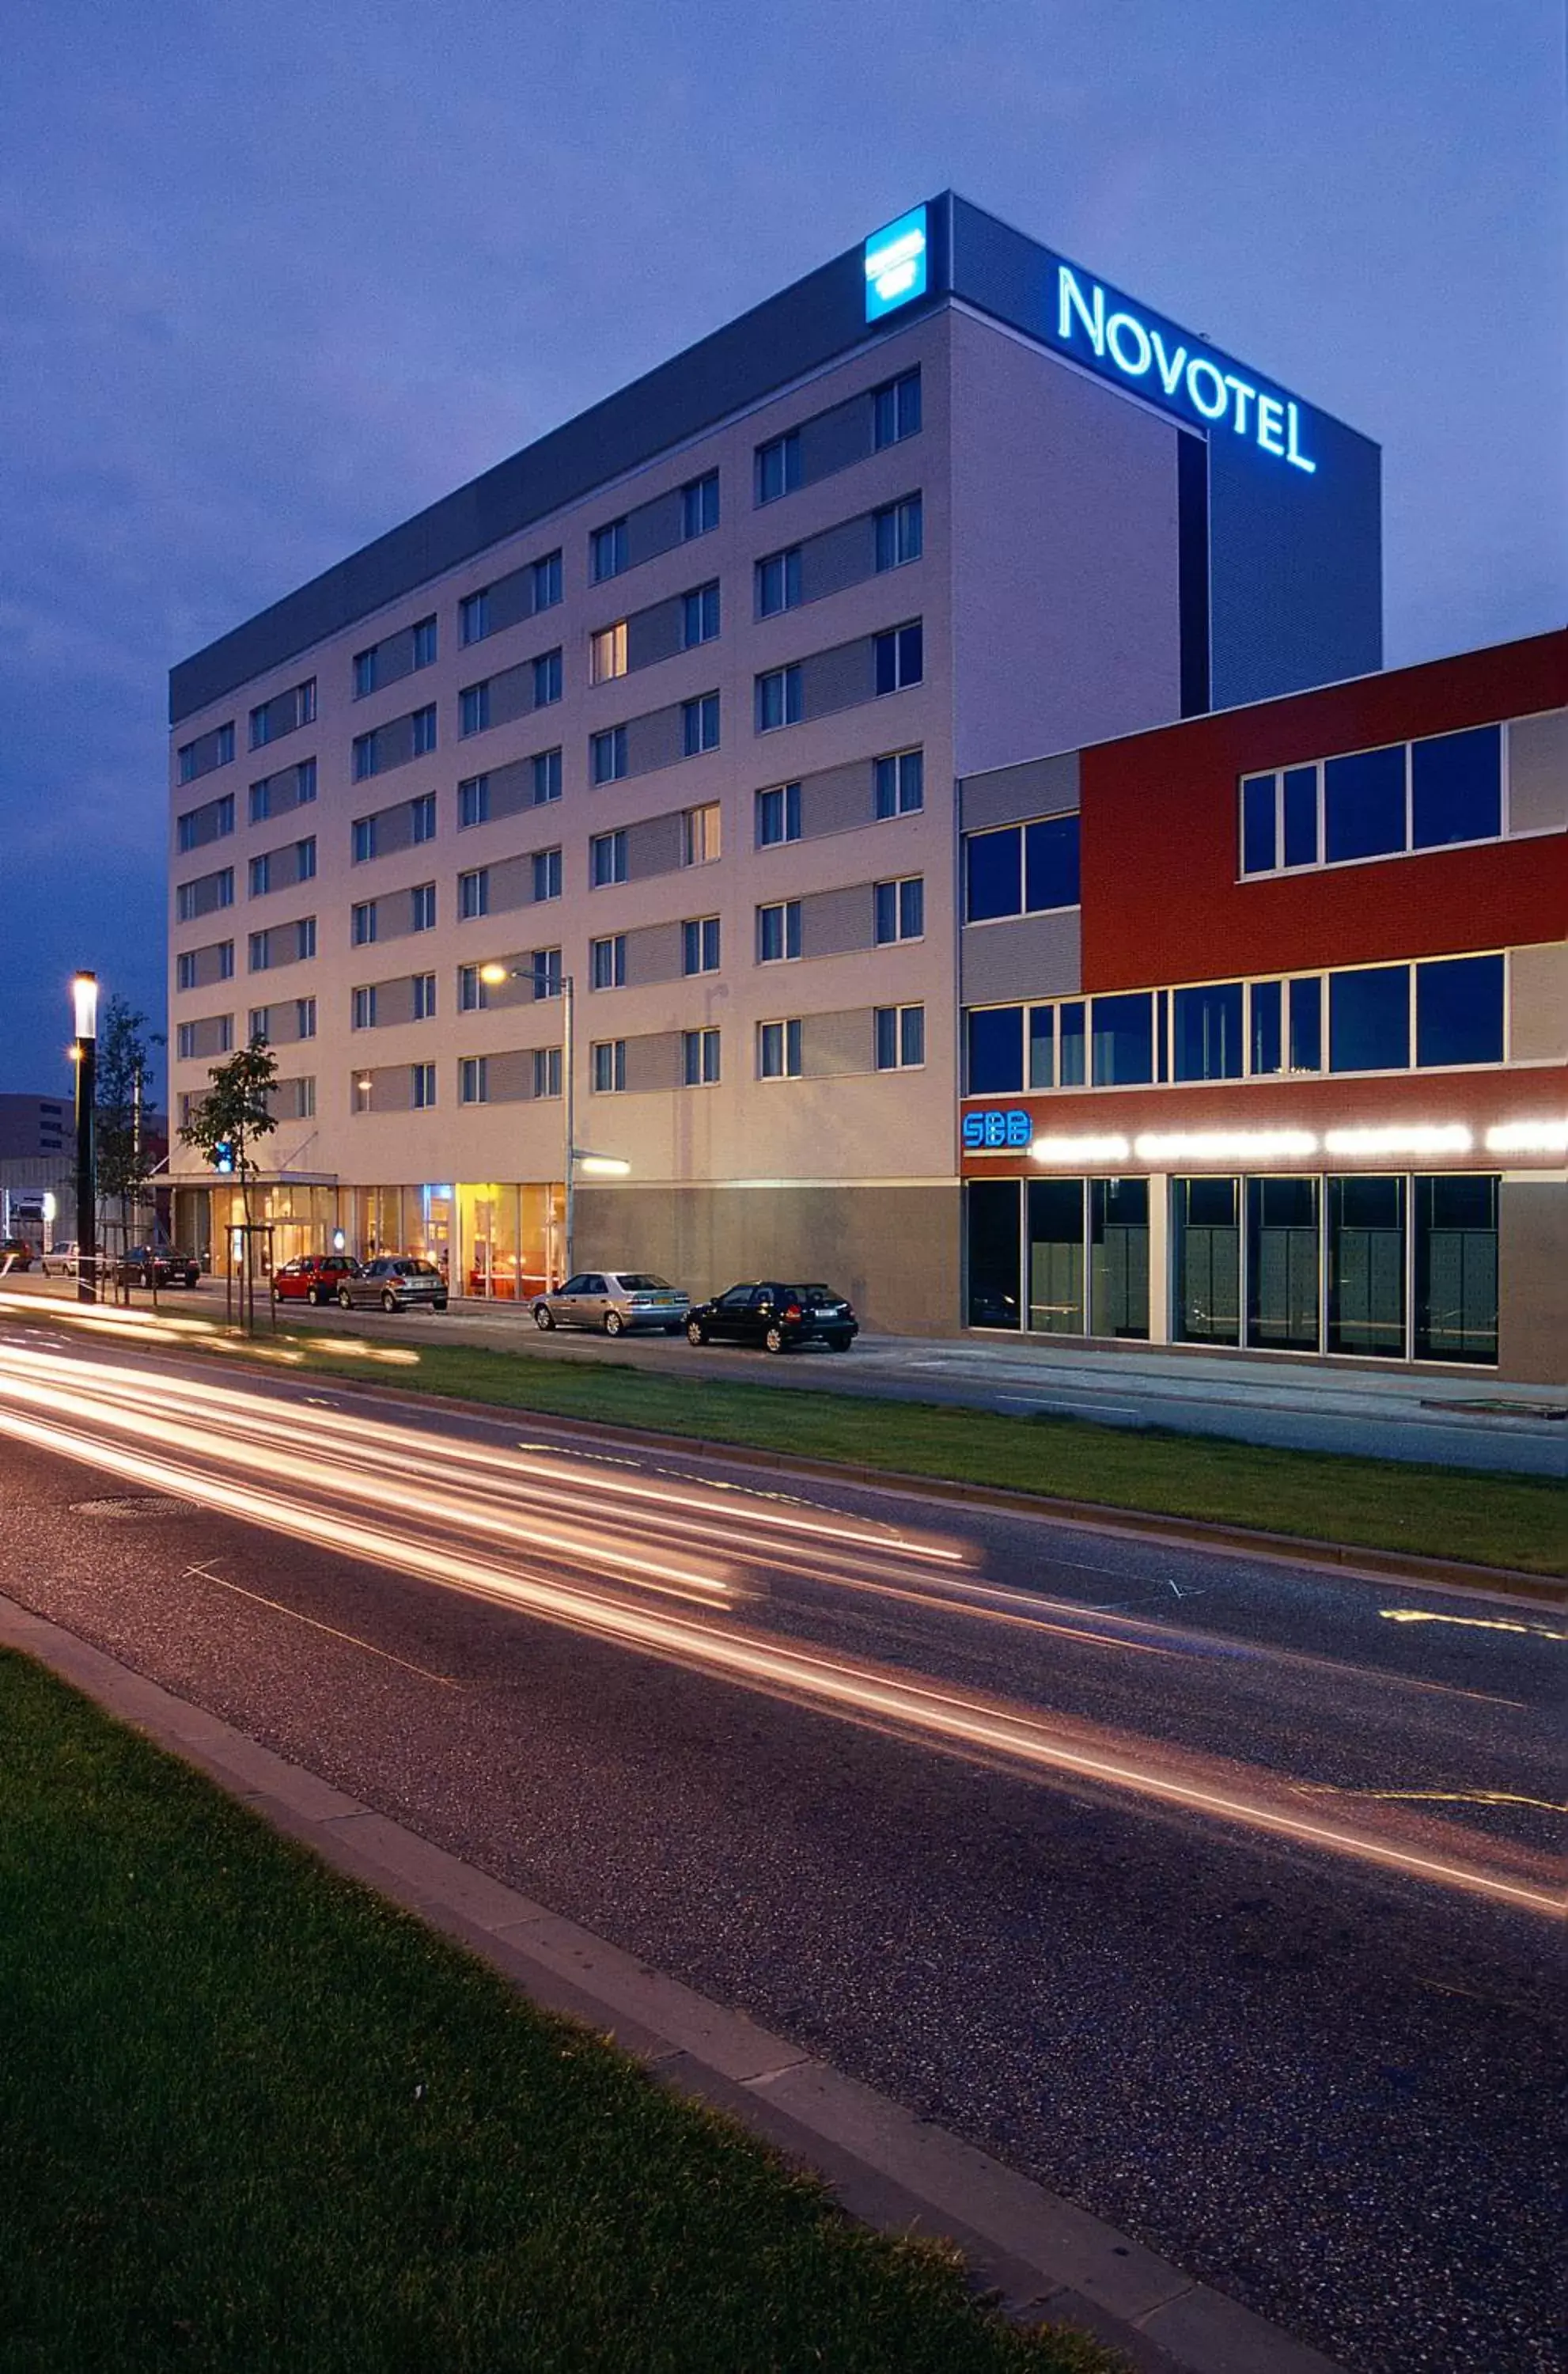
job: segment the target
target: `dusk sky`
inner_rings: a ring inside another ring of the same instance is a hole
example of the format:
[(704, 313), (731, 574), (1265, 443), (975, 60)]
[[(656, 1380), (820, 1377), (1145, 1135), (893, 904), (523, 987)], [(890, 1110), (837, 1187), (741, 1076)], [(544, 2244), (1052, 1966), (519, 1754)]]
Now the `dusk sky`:
[(240, 5), (11, 0), (0, 89), (0, 616), (5, 623), (0, 856), (0, 1087), (56, 1094), (66, 1087), (67, 976), (86, 963), (163, 1026), (168, 667), (354, 548), (941, 188), (950, 185), (1363, 430), (1385, 448), (1387, 659), (1397, 665), (1561, 624), (1566, 605), (1562, 0), (1154, 0), (778, 1), (763, 12), (692, 0), (601, 0), (593, 9), (393, 0)]

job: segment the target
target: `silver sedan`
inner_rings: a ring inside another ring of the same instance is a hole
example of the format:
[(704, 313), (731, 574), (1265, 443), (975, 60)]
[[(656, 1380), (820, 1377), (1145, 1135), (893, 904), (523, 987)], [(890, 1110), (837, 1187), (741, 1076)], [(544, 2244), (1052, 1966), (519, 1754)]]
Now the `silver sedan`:
[(673, 1334), (682, 1332), (689, 1307), (689, 1296), (653, 1273), (635, 1272), (586, 1272), (574, 1275), (559, 1289), (536, 1299), (532, 1307), (535, 1324), (545, 1333), (560, 1325), (599, 1330), (613, 1337), (637, 1328), (658, 1328)]

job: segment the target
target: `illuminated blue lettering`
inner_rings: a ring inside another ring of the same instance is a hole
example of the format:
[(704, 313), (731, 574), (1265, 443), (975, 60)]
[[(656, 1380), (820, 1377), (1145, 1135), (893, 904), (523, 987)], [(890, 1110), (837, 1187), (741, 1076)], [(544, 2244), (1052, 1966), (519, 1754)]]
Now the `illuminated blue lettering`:
[(873, 321), (926, 292), (928, 285), (927, 208), (922, 206), (910, 211), (865, 241), (866, 321)]
[[(1187, 386), (1188, 396), (1195, 408), (1207, 419), (1217, 420), (1224, 417), (1229, 409), (1229, 395), (1223, 376), (1214, 364), (1202, 358), (1194, 358), (1188, 365)], [(1199, 382), (1200, 374), (1211, 392), (1211, 400), (1207, 401), (1199, 392)]]
[(1308, 473), (1316, 473), (1316, 462), (1303, 456), (1298, 444), (1298, 406), (1293, 401), (1286, 404), (1287, 424), (1287, 460), (1295, 466)]
[(1162, 335), (1156, 329), (1151, 333), (1155, 359), (1162, 385), (1167, 396), (1175, 396), (1188, 357), (1186, 345), (1177, 346), (1173, 356), (1167, 354)]
[(1014, 1110), (1007, 1113), (1009, 1147), (1016, 1148), (1030, 1146), (1033, 1141), (1033, 1124), (1028, 1112)]
[[(1118, 368), (1128, 376), (1140, 377), (1147, 374), (1153, 358), (1149, 335), (1136, 317), (1126, 311), (1118, 311), (1110, 317), (1106, 325), (1106, 345)], [(1122, 348), (1128, 336), (1134, 340), (1131, 359)]]
[(980, 1153), (1025, 1150), (1033, 1144), (1034, 1125), (1030, 1113), (1021, 1109), (988, 1109), (965, 1112), (961, 1122), (962, 1143), (965, 1152)]
[(1058, 334), (1065, 342), (1072, 336), (1072, 317), (1075, 312), (1083, 324), (1096, 356), (1104, 357), (1106, 345), (1105, 312), (1105, 291), (1095, 284), (1092, 307), (1086, 303), (1075, 276), (1065, 265), (1059, 271), (1059, 314)]
[(981, 1113), (973, 1112), (963, 1115), (962, 1133), (963, 1145), (965, 1151), (979, 1151), (984, 1146), (984, 1117)]
[(1284, 419), (1284, 408), (1278, 400), (1259, 393), (1257, 437), (1259, 444), (1266, 452), (1284, 457), (1285, 448), (1280, 438)]
[(1235, 394), (1235, 416), (1234, 425), (1237, 434), (1246, 434), (1246, 409), (1247, 400), (1258, 394), (1256, 388), (1235, 374), (1224, 373), (1224, 383)]

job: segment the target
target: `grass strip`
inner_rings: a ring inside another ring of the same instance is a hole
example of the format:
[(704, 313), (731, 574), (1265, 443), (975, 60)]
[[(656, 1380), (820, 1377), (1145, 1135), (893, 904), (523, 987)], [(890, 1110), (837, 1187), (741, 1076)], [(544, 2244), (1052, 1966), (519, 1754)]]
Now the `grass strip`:
[(171, 2367), (244, 2374), (381, 2374), (392, 2367), (460, 2373), (749, 2374), (830, 2367), (841, 2374), (1113, 2374), (1120, 2360), (1059, 2329), (1020, 2333), (974, 2301), (954, 2253), (856, 2227), (828, 2196), (723, 2118), (677, 2101), (596, 2036), (524, 2004), (498, 1977), (415, 1921), (340, 1877), (29, 1660), (0, 1651), (0, 2005), (5, 2112), (0, 2121), (0, 2256), (7, 2298), (0, 2358), (8, 2374), (160, 2374)]
[(1114, 1509), (1187, 1517), (1336, 1545), (1412, 1553), (1550, 1576), (1568, 1573), (1568, 1497), (1560, 1482), (1332, 1453), (1300, 1451), (1148, 1428), (1124, 1429), (1073, 1418), (1000, 1415), (945, 1404), (875, 1399), (825, 1391), (667, 1375), (626, 1364), (435, 1344), (415, 1347), (406, 1364), (376, 1370), (366, 1357), (393, 1347), (363, 1340), (355, 1353), (332, 1349), (333, 1338), (279, 1335), (275, 1342), (295, 1367), (506, 1407), (616, 1424), (901, 1474), (1078, 1499)]

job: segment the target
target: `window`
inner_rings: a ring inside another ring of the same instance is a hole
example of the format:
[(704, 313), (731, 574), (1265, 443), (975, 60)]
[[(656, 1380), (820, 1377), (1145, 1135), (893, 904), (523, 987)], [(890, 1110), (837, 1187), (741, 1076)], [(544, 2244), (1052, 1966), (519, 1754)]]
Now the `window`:
[(252, 784), (249, 789), (249, 821), (253, 824), (268, 820), (274, 814), (282, 814), (296, 806), (313, 803), (317, 795), (317, 765), (313, 757), (281, 773)]
[(717, 528), (720, 521), (720, 488), (718, 471), (712, 471), (682, 488), (682, 524), (684, 540), (690, 541)]
[(413, 1109), (421, 1110), (434, 1108), (437, 1102), (437, 1065), (432, 1062), (413, 1064), (410, 1068), (410, 1101)]
[(188, 922), (214, 910), (231, 906), (234, 900), (234, 874), (231, 866), (176, 887), (176, 921)]
[(786, 1020), (761, 1023), (758, 1027), (757, 1055), (758, 1076), (762, 1079), (800, 1077), (802, 1070), (802, 1026), (798, 1017)]
[(626, 980), (626, 939), (624, 934), (591, 941), (590, 945), (590, 973), (591, 989), (599, 990), (624, 986)]
[(374, 1077), (369, 1072), (355, 1075), (351, 1083), (351, 1111), (356, 1113), (364, 1113), (372, 1110), (374, 1088)]
[[(253, 933), (249, 937), (248, 968), (252, 971), (268, 970), (275, 964), (313, 958), (316, 953), (316, 923), (314, 917), (307, 917), (296, 923)], [(232, 972), (232, 944), (228, 944), (230, 950), (228, 971)]]
[(378, 675), (378, 647), (373, 646), (354, 655), (352, 664), (353, 696), (357, 699), (366, 697), (376, 689)]
[(1236, 1345), (1240, 1334), (1240, 1225), (1237, 1180), (1231, 1177), (1174, 1179), (1171, 1185), (1175, 1249), (1175, 1336), (1177, 1341)]
[(308, 837), (297, 842), (252, 859), (250, 872), (251, 895), (263, 895), (274, 889), (313, 878), (316, 872), (316, 844), (313, 837)]
[(1024, 1009), (1017, 1005), (971, 1010), (966, 1017), (965, 1049), (965, 1085), (967, 1093), (1004, 1094), (1022, 1091), (1024, 1085)]
[(458, 883), (460, 921), (472, 920), (487, 914), (489, 908), (489, 868), (482, 867), (460, 873)]
[(756, 812), (756, 842), (759, 847), (774, 846), (801, 840), (802, 833), (801, 784), (797, 782), (758, 792), (755, 795)]
[(919, 558), (922, 551), (922, 498), (917, 494), (874, 513), (876, 570), (882, 572)]
[(436, 793), (430, 793), (415, 798), (410, 804), (412, 841), (416, 845), (435, 840), (437, 829), (437, 809)]
[(532, 798), (534, 805), (547, 804), (559, 800), (562, 794), (562, 752), (558, 746), (534, 755), (531, 760)]
[(490, 723), (490, 684), (487, 680), (462, 688), (459, 695), (459, 738), (469, 736), (487, 729)]
[(611, 1093), (624, 1090), (626, 1087), (626, 1040), (616, 1040), (593, 1043), (591, 1052), (591, 1075), (592, 1090), (597, 1093)]
[(1335, 973), (1328, 976), (1329, 1070), (1336, 1072), (1406, 1069), (1410, 1062), (1410, 967), (1401, 964)]
[(1413, 1181), (1414, 1253), (1413, 1357), (1420, 1359), (1495, 1363), (1497, 1357), (1498, 1269), (1497, 1240), (1499, 1181), (1492, 1175), (1417, 1177)]
[(1504, 1050), (1504, 961), (1501, 953), (1418, 963), (1415, 967), (1416, 1061), (1417, 1067), (1502, 1063)]
[(593, 582), (600, 582), (624, 571), (629, 562), (629, 544), (627, 522), (624, 517), (594, 531), (591, 538), (591, 575)]
[(180, 955), (177, 958), (177, 990), (181, 991), (192, 989), (197, 986), (196, 958), (194, 951)]
[(720, 806), (717, 802), (687, 809), (683, 815), (683, 865), (696, 865), (716, 862), (721, 854)]
[(1074, 814), (969, 835), (965, 841), (965, 922), (974, 923), (1077, 905), (1079, 901), (1079, 817)]
[(720, 1035), (717, 1027), (684, 1031), (682, 1042), (683, 1066), (683, 1082), (686, 1087), (717, 1084), (720, 1076)]
[(296, 1038), (302, 1040), (314, 1038), (317, 1030), (317, 1008), (315, 996), (306, 996), (295, 1000)]
[(438, 620), (434, 615), (415, 623), (411, 630), (413, 669), (418, 670), (434, 664), (438, 655)]
[(559, 1098), (562, 1091), (562, 1051), (559, 1046), (535, 1049), (532, 1053), (532, 1095), (536, 1099)]
[(768, 503), (799, 488), (802, 482), (800, 437), (798, 431), (792, 430), (757, 447), (755, 452), (755, 500), (758, 505)]
[(1283, 1069), (1283, 1014), (1282, 984), (1276, 981), (1253, 983), (1248, 990), (1249, 1041), (1248, 1072), (1253, 1075), (1274, 1075)]
[(878, 883), (873, 886), (875, 941), (880, 945), (923, 937), (923, 877), (919, 876)]
[(883, 1070), (915, 1068), (924, 1064), (924, 1007), (919, 1004), (876, 1009), (874, 1017), (876, 1069)]
[(759, 618), (778, 615), (802, 602), (801, 549), (797, 546), (766, 557), (756, 562), (755, 576), (755, 614)]
[(1147, 992), (1095, 996), (1090, 1005), (1090, 1074), (1093, 1086), (1115, 1086), (1153, 1082), (1155, 1075), (1153, 1000)]
[(432, 703), (413, 712), (411, 718), (413, 754), (417, 757), (432, 754), (438, 746), (436, 704)]
[(378, 771), (377, 761), (376, 736), (372, 732), (354, 737), (352, 745), (352, 779), (357, 782), (368, 779)]
[(1502, 771), (1501, 728), (1492, 725), (1417, 741), (1411, 746), (1411, 844), (1417, 851), (1498, 837), (1502, 828)]
[(1034, 913), (1078, 905), (1080, 898), (1080, 820), (1076, 814), (1031, 824), (1024, 829), (1024, 911)]
[(436, 886), (433, 882), (415, 886), (410, 891), (410, 927), (413, 932), (418, 933), (435, 928), (437, 917)]
[(1176, 990), (1172, 999), (1173, 1034), (1173, 1076), (1178, 1081), (1240, 1078), (1243, 1075), (1243, 990), (1239, 981)]
[(483, 589), (459, 601), (460, 643), (467, 646), (486, 638), (490, 631), (489, 620), (490, 611), (488, 589)]
[(718, 638), (720, 631), (720, 593), (719, 581), (714, 581), (683, 594), (683, 648), (692, 648)]
[(557, 548), (532, 564), (532, 589), (534, 612), (538, 612), (558, 605), (563, 597), (562, 555)]
[(874, 760), (874, 814), (879, 820), (923, 810), (923, 750), (919, 748), (882, 757)]
[(756, 911), (757, 939), (757, 962), (767, 963), (797, 958), (802, 955), (801, 905), (799, 899), (759, 906)]
[(563, 692), (563, 656), (561, 648), (557, 647), (536, 657), (532, 663), (533, 706), (537, 708), (555, 704), (561, 699)]
[(183, 853), (214, 840), (231, 834), (235, 828), (235, 805), (233, 795), (229, 794), (199, 809), (183, 814), (178, 820), (178, 848)]
[(1361, 1177), (1328, 1179), (1328, 1350), (1331, 1353), (1398, 1357), (1405, 1354), (1406, 1182), (1402, 1177)]
[(626, 623), (624, 619), (590, 635), (590, 680), (595, 685), (625, 676), (627, 668)]
[(718, 915), (682, 922), (682, 968), (684, 975), (692, 976), (719, 970), (720, 962), (720, 924)]
[(374, 984), (354, 988), (351, 996), (351, 1028), (357, 1030), (375, 1028), (377, 1024), (377, 991)]
[(437, 1011), (437, 977), (433, 972), (414, 976), (412, 985), (413, 1019), (417, 1020), (435, 1018)]
[(1403, 852), (1408, 845), (1406, 803), (1407, 749), (1403, 744), (1327, 760), (1323, 768), (1324, 793), (1325, 854), (1329, 864)]
[(458, 819), (460, 830), (488, 821), (490, 787), (487, 774), (460, 782), (458, 788)]
[(377, 817), (370, 816), (354, 819), (351, 825), (351, 863), (357, 864), (368, 862), (377, 855)]
[(1289, 984), (1290, 1069), (1293, 1072), (1316, 1072), (1322, 1070), (1322, 1026), (1323, 983), (1319, 977), (1293, 980)]
[(796, 664), (759, 675), (755, 679), (756, 731), (761, 733), (801, 721), (802, 715), (802, 670)]
[(210, 734), (181, 747), (178, 752), (178, 776), (181, 783), (188, 782), (216, 767), (231, 762), (235, 754), (235, 731), (233, 722), (228, 721)]
[[(249, 716), (249, 745), (254, 750), (313, 720), (316, 714), (315, 680), (311, 678), (251, 711)], [(232, 757), (232, 731), (229, 727), (230, 753)]]
[(488, 1006), (487, 985), (481, 977), (480, 969), (474, 964), (461, 966), (458, 970), (458, 1005), (461, 1012), (484, 1010)]
[(682, 703), (683, 749), (685, 756), (698, 755), (717, 748), (720, 743), (720, 695), (716, 691)]
[(532, 898), (537, 904), (559, 898), (562, 894), (562, 852), (559, 846), (533, 852), (532, 858)]
[(606, 887), (626, 882), (627, 878), (626, 837), (625, 829), (591, 837), (590, 843), (590, 887)]
[(460, 1103), (465, 1106), (488, 1102), (487, 1058), (481, 1056), (459, 1060), (459, 1087)]
[(879, 696), (919, 684), (923, 678), (923, 637), (921, 622), (916, 621), (873, 637), (876, 692)]
[(618, 725), (591, 736), (591, 779), (595, 785), (624, 778), (628, 772), (627, 732), (625, 725)]
[(918, 368), (873, 390), (872, 398), (873, 446), (880, 451), (918, 432), (921, 426), (920, 376)]

